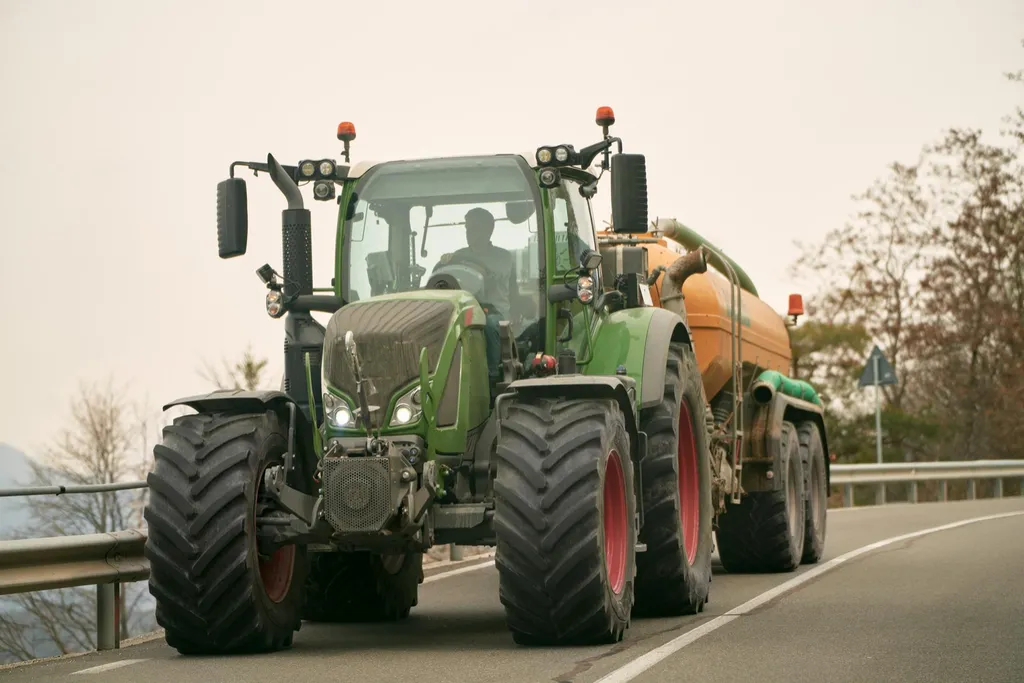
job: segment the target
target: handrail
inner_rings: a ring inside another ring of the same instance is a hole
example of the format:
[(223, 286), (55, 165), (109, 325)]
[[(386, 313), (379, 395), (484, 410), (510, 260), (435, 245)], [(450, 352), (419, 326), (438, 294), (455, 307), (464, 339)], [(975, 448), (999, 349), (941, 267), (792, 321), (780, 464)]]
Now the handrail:
[(0, 488), (0, 498), (11, 497), (47, 495), (55, 495), (110, 492), (133, 489), (148, 488), (148, 481), (134, 481), (85, 485), (66, 485)]

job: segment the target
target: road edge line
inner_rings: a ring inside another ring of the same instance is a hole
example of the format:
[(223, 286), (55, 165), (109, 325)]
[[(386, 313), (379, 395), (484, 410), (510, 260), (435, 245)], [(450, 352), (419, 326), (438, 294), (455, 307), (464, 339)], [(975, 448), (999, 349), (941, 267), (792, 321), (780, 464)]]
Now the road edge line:
[(595, 683), (627, 683), (678, 651), (745, 614), (811, 580), (836, 568), (847, 562), (860, 556), (896, 543), (980, 522), (1006, 518), (1024, 516), (1024, 510), (972, 518), (896, 536), (869, 544), (843, 554), (796, 576), (753, 598), (726, 613), (690, 630), (603, 676)]

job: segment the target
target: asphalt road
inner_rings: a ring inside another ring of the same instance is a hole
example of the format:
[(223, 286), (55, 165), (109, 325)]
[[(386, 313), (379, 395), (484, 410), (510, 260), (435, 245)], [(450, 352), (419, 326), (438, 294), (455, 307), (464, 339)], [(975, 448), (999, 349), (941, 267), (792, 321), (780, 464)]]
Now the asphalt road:
[[(192, 658), (181, 657), (159, 639), (114, 652), (95, 653), (0, 670), (0, 683), (21, 683), (78, 679), (132, 683), (157, 680), (178, 683), (317, 681), (405, 682), (420, 679), (495, 682), (612, 683), (670, 681), (765, 683), (904, 681), (952, 682), (983, 681), (1024, 681), (1024, 497), (967, 502), (897, 505), (830, 512), (826, 556), (821, 563), (789, 574), (735, 576), (716, 571), (706, 612), (692, 617), (635, 621), (624, 642), (614, 646), (557, 649), (516, 647), (507, 633), (497, 595), (497, 574), (490, 564), (454, 575), (430, 577), (409, 620), (400, 624), (361, 626), (304, 625), (290, 651), (260, 656)], [(972, 519), (1020, 513), (893, 541), (897, 537)]]

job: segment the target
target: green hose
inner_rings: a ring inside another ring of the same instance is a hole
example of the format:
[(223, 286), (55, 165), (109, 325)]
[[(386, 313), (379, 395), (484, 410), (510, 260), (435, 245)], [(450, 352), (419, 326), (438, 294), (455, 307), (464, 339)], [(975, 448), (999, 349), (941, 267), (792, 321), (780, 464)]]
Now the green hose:
[(703, 245), (718, 253), (708, 253), (708, 262), (725, 275), (728, 271), (723, 263), (723, 259), (734, 270), (741, 288), (758, 297), (758, 293), (751, 279), (740, 266), (720, 249), (692, 230), (675, 219), (659, 219), (657, 228), (663, 231), (664, 236), (677, 242), (692, 251)]
[(761, 373), (753, 384), (751, 392), (754, 399), (763, 404), (770, 402), (777, 390), (785, 395), (822, 406), (821, 400), (812, 386), (805, 381), (791, 379), (776, 371), (766, 371)]

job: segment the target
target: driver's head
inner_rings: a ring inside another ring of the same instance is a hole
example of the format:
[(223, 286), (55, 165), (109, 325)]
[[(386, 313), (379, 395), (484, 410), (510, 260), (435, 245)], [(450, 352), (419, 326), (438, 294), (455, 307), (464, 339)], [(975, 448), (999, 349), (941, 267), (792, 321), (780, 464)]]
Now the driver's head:
[(495, 220), (492, 214), (483, 208), (472, 208), (465, 216), (465, 222), (467, 243), (470, 247), (488, 245), (495, 226)]

